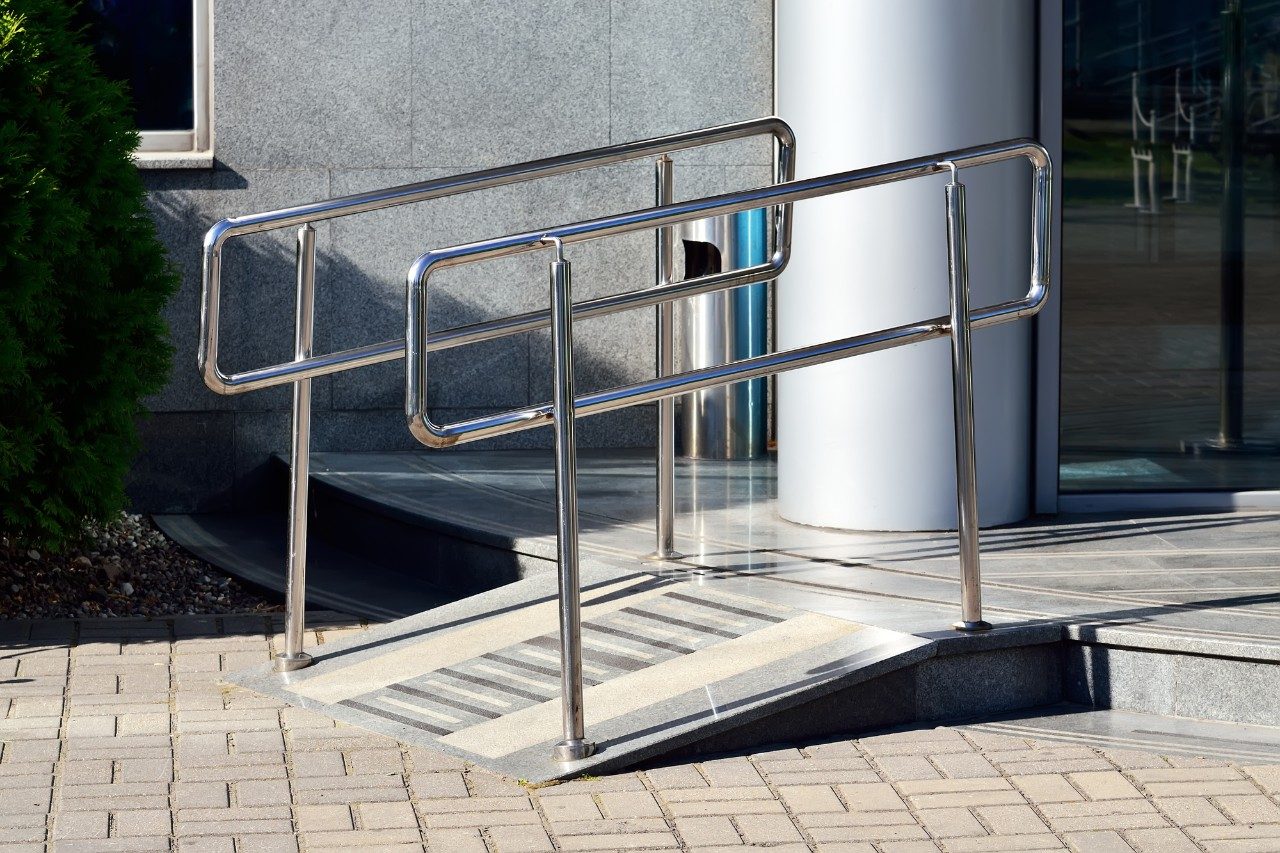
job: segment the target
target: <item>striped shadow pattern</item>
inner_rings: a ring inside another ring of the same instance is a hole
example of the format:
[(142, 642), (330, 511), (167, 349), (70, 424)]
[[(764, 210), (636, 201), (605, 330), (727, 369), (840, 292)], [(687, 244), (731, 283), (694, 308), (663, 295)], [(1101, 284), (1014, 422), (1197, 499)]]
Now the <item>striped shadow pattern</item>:
[[(560, 697), (560, 652), (558, 632), (553, 631), (479, 654), (475, 657), (390, 684), (338, 703), (352, 710), (442, 737)], [(591, 688), (787, 621), (798, 612), (787, 607), (702, 589), (692, 596), (690, 587), (681, 585), (657, 596), (583, 621), (583, 686)], [(430, 648), (423, 648), (423, 661), (430, 661)]]

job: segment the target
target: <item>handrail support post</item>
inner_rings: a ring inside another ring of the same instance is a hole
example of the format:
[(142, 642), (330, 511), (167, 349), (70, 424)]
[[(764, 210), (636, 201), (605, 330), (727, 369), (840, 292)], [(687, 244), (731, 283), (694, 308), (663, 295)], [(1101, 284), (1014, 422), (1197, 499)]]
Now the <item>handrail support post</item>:
[[(287, 673), (312, 664), (312, 657), (302, 650), (305, 627), (305, 576), (307, 552), (311, 408), (311, 378), (301, 378), (293, 383), (290, 499), (289, 504), (289, 545), (284, 642), (284, 651), (275, 656), (274, 665), (276, 672)], [(316, 233), (310, 222), (299, 227), (297, 238), (297, 290), (295, 324), (295, 360), (307, 359), (312, 355), (314, 329), (315, 267)]]
[(562, 764), (583, 760), (594, 753), (595, 745), (585, 739), (583, 695), (579, 556), (579, 534), (576, 474), (575, 401), (573, 366), (571, 269), (563, 254), (563, 244), (555, 239), (557, 258), (550, 265), (551, 324), (554, 369), (553, 382), (553, 402), (559, 579), (559, 611), (561, 658), (563, 739), (553, 749), (553, 760)]
[[(657, 405), (656, 494), (656, 546), (649, 559), (658, 561), (678, 559), (683, 556), (675, 550), (674, 540), (675, 444), (675, 398), (662, 398)], [(674, 374), (674, 303), (667, 301), (656, 306), (656, 373), (659, 378)], [(656, 284), (660, 286), (674, 282), (674, 228), (661, 227), (656, 230)], [(665, 154), (657, 158), (655, 168), (656, 206), (660, 207), (674, 202), (673, 161)]]
[(961, 578), (961, 620), (953, 625), (955, 629), (963, 631), (983, 631), (993, 627), (982, 618), (979, 544), (979, 534), (971, 340), (965, 197), (965, 186), (958, 181), (954, 164), (949, 164), (952, 170), (950, 182), (946, 185), (948, 266), (950, 290), (950, 338), (952, 351), (959, 555)]

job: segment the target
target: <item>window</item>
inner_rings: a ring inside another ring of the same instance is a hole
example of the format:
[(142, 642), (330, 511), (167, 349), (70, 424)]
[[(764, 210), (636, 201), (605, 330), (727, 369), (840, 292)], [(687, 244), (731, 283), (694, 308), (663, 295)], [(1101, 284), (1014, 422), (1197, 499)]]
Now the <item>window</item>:
[(210, 97), (210, 0), (84, 0), (78, 13), (104, 74), (127, 85), (134, 101), (141, 141), (136, 158), (141, 165), (152, 159), (167, 163), (184, 158), (211, 163), (209, 115)]

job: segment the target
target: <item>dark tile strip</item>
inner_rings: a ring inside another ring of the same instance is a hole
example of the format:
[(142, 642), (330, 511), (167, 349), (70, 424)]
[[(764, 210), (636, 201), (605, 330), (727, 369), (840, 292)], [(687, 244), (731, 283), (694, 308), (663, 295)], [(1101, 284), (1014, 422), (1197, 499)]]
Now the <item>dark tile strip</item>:
[(664, 596), (721, 611), (774, 623), (780, 623), (786, 621), (785, 617), (780, 617), (748, 610), (704, 599), (697, 598), (676, 592), (669, 592)]
[[(438, 674), (447, 675), (453, 678), (520, 698), (540, 703), (551, 697), (541, 696), (520, 688), (498, 682), (490, 679), (449, 668), (438, 669)], [(549, 685), (549, 689), (554, 691), (555, 687)]]
[(452, 733), (451, 731), (428, 724), (424, 722), (373, 706), (353, 700), (340, 700), (339, 704), (367, 713), (371, 714), (422, 730), (440, 736), (444, 736)]
[[(510, 658), (496, 653), (486, 653), (481, 655), (481, 658), (540, 674), (549, 676), (559, 679), (560, 675), (559, 670), (514, 658)], [(559, 652), (559, 644), (553, 640), (552, 645), (554, 651)], [(527, 641), (532, 645), (532, 641)]]
[[(651, 665), (651, 663), (593, 648), (588, 645), (589, 640), (584, 640), (583, 653), (584, 660), (588, 662), (612, 667), (628, 672), (641, 670)], [(559, 644), (556, 639), (545, 637), (530, 638), (526, 643), (559, 652)], [(558, 670), (555, 675), (559, 677)]]
[(583, 623), (582, 628), (586, 631), (591, 631), (647, 645), (652, 647), (683, 654), (688, 654), (694, 652), (692, 648), (687, 647), (661, 640), (653, 639), (620, 629), (591, 623)]
[(679, 627), (720, 637), (734, 639), (740, 636), (740, 634), (708, 626), (701, 625), (667, 616), (648, 612), (634, 607), (623, 607), (620, 611), (664, 625)]
[(387, 689), (435, 703), (488, 719), (495, 719), (501, 716), (500, 713), (456, 700), (451, 697), (437, 693), (433, 694), (419, 689), (399, 684), (387, 685)]

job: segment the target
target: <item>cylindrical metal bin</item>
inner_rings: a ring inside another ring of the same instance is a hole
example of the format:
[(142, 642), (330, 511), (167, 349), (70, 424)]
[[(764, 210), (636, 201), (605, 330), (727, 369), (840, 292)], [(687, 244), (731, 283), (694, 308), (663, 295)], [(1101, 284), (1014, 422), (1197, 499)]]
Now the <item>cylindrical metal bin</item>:
[[(767, 445), (766, 380), (758, 379), (694, 392), (681, 398), (681, 412), (678, 420), (683, 456), (697, 459), (753, 459), (764, 455)], [(681, 370), (707, 367), (762, 354), (766, 351), (766, 284), (762, 283), (694, 297), (679, 303), (681, 344)], [(761, 209), (685, 223), (677, 228), (677, 237), (684, 253), (684, 279), (762, 263), (766, 260), (767, 229), (765, 211)]]

